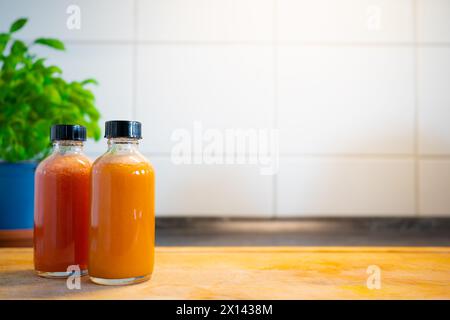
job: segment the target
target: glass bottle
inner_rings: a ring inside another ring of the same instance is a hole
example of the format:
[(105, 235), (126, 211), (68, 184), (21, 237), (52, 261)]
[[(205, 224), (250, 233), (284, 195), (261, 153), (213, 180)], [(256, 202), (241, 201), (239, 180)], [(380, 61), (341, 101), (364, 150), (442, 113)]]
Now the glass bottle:
[(73, 274), (87, 275), (88, 242), (90, 203), (90, 181), (91, 161), (83, 154), (83, 143), (86, 139), (86, 128), (79, 125), (53, 125), (51, 129), (50, 137), (53, 144), (52, 153), (38, 165), (35, 175), (35, 201), (34, 224), (34, 266), (38, 275), (51, 278), (66, 277)]
[(120, 285), (141, 282), (149, 279), (153, 271), (154, 255), (154, 171), (151, 165), (138, 150), (139, 141), (141, 137), (141, 123), (134, 121), (108, 121), (105, 125), (105, 136), (108, 140), (108, 150), (94, 162), (92, 170), (92, 200), (90, 225), (89, 274), (91, 280), (95, 283), (106, 285)]

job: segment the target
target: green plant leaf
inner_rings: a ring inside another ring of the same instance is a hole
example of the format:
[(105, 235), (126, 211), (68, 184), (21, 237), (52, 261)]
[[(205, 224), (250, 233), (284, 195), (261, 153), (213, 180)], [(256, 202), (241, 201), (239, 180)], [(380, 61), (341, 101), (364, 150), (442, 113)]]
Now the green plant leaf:
[(98, 81), (94, 79), (90, 78), (91, 79), (86, 79), (82, 81), (81, 80), (81, 85), (91, 84), (98, 85)]
[(54, 74), (54, 73), (58, 74), (62, 74), (63, 71), (58, 67), (56, 66), (51, 66), (46, 69), (46, 73), (50, 74)]
[[(49, 129), (53, 123), (73, 123), (86, 126), (89, 138), (100, 139), (101, 131), (98, 123), (100, 115), (95, 104), (95, 97), (92, 91), (86, 88), (91, 84), (97, 84), (94, 79), (68, 82), (62, 76), (62, 71), (57, 65), (47, 65), (46, 60), (31, 52), (28, 45), (19, 39), (12, 40), (11, 32), (6, 33), (0, 33), (0, 64), (0, 160), (15, 162), (25, 160), (39, 160), (47, 156), (50, 152)], [(64, 50), (64, 44), (57, 39), (39, 38), (34, 43), (48, 46), (60, 50)], [(21, 22), (16, 22), (12, 30), (17, 31), (26, 23), (26, 19)], [(11, 41), (13, 41), (9, 51), (4, 54)]]
[(65, 48), (64, 44), (60, 40), (51, 38), (39, 38), (34, 41), (34, 43), (43, 45), (59, 50), (65, 50)]
[(6, 33), (1, 33), (0, 36), (0, 55), (2, 54), (8, 43), (10, 39), (10, 34)]
[(11, 48), (11, 54), (14, 55), (19, 56), (26, 52), (28, 48), (27, 47), (24, 42), (23, 42), (19, 40), (15, 40)]
[(60, 104), (61, 102), (61, 97), (58, 91), (55, 87), (51, 86), (46, 86), (44, 89), (44, 93), (48, 98), (50, 102), (56, 104)]
[(11, 25), (11, 26), (9, 30), (10, 33), (13, 33), (19, 30), (27, 23), (28, 19), (26, 18), (21, 18), (17, 20)]

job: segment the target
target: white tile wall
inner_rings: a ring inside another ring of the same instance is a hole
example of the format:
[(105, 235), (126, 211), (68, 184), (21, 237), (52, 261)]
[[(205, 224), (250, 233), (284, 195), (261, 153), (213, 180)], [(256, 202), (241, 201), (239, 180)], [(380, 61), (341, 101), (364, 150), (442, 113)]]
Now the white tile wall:
[(202, 216), (217, 216), (270, 217), (272, 213), (273, 202), (272, 187), (272, 177), (260, 175), (257, 167), (248, 165), (226, 165), (222, 166), (212, 165), (175, 165), (166, 157), (152, 157), (151, 161), (156, 171), (156, 211), (158, 216), (175, 216), (179, 215)]
[[(133, 40), (134, 0), (41, 0), (37, 1), (29, 0), (2, 0), (0, 3), (0, 30), (7, 30), (11, 22), (20, 17), (31, 17), (28, 27), (22, 30), (20, 34), (23, 38), (50, 37), (55, 37), (67, 40), (94, 40), (103, 41), (107, 40), (118, 41)], [(67, 24), (68, 18), (71, 14), (66, 13), (70, 5), (77, 5), (80, 9), (80, 16), (81, 20), (80, 29), (68, 29)]]
[(281, 162), (278, 179), (277, 202), (277, 208), (282, 216), (351, 216), (355, 215), (374, 216), (388, 215), (402, 216), (414, 214), (414, 183), (413, 179), (414, 167), (412, 160), (359, 159), (355, 158), (325, 159), (321, 157), (309, 157), (307, 158), (286, 158)]
[(446, 0), (417, 0), (418, 4), (418, 36), (421, 43), (433, 42), (444, 43), (450, 43), (450, 1)]
[(155, 152), (170, 152), (173, 143), (170, 138), (173, 130), (180, 128), (192, 129), (194, 121), (201, 121), (205, 128), (266, 128), (271, 125), (271, 118), (273, 106), (273, 65), (272, 50), (266, 47), (242, 46), (191, 46), (151, 46), (141, 45), (138, 54), (138, 94), (137, 117), (145, 123), (149, 138), (143, 144), (144, 151)]
[(278, 79), (279, 97), (278, 101), (279, 125), (281, 132), (281, 152), (316, 153), (372, 153), (411, 154), (413, 150), (414, 106), (414, 65), (412, 48), (358, 47), (312, 47), (284, 46), (279, 49), (278, 60)]
[(448, 216), (450, 204), (449, 189), (450, 191), (450, 160), (434, 159), (428, 159), (420, 161), (420, 212), (422, 216)]
[(413, 0), (341, 0), (337, 1), (331, 0), (277, 0), (277, 17), (279, 33), (278, 37), (282, 41), (327, 42), (413, 42)]
[(225, 41), (265, 41), (272, 40), (273, 34), (273, 0), (187, 0), (138, 0), (138, 18), (139, 22), (138, 37), (142, 40), (165, 41), (212, 41), (216, 42)]
[[(450, 128), (448, 120), (450, 116), (450, 0), (203, 0), (0, 0), (0, 30), (4, 31), (15, 18), (30, 16), (29, 26), (16, 35), (29, 39), (38, 36), (63, 38), (67, 45), (67, 53), (57, 53), (41, 48), (35, 50), (50, 55), (50, 60), (61, 65), (68, 79), (98, 78), (101, 86), (94, 88), (103, 119), (134, 118), (143, 122), (145, 139), (142, 148), (155, 166), (157, 174), (157, 215), (238, 216), (421, 216), (450, 215)], [(171, 134), (175, 128), (191, 129), (196, 119), (206, 128), (278, 128), (280, 132), (280, 168), (277, 176), (261, 176), (256, 165), (175, 165), (170, 162)], [(81, 30), (69, 30), (66, 26), (68, 5), (77, 4), (81, 10)], [(97, 155), (105, 149), (105, 141), (88, 144), (88, 154)]]
[(420, 48), (418, 53), (419, 55), (418, 63), (419, 71), (418, 96), (420, 111), (419, 124), (420, 152), (423, 154), (450, 154), (450, 79), (450, 47), (433, 47), (429, 48)]

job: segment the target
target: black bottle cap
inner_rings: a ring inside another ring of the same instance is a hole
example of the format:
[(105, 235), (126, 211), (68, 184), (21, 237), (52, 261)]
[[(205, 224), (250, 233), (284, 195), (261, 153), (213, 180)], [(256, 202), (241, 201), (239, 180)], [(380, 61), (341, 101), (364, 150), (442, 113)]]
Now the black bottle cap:
[(52, 126), (50, 132), (50, 137), (51, 141), (60, 140), (69, 140), (82, 141), (86, 141), (87, 132), (85, 127), (80, 125), (72, 125), (58, 124)]
[(121, 137), (126, 138), (133, 138), (140, 139), (142, 138), (141, 131), (141, 123), (137, 121), (117, 120), (107, 121), (105, 124), (105, 138), (117, 138)]

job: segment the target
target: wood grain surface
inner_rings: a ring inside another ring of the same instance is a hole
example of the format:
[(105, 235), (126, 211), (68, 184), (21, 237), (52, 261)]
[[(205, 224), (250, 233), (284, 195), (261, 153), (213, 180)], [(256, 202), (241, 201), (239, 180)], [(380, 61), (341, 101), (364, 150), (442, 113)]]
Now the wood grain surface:
[[(82, 278), (80, 290), (68, 290), (65, 280), (44, 279), (34, 275), (31, 248), (0, 248), (0, 299), (450, 299), (450, 248), (444, 247), (431, 248), (419, 247), (264, 247), (157, 247), (156, 252), (154, 273), (150, 281), (132, 286), (113, 287), (101, 286), (91, 283), (87, 277)], [(369, 275), (366, 269), (371, 265), (379, 266), (381, 273), (381, 289), (369, 289), (366, 284)]]

